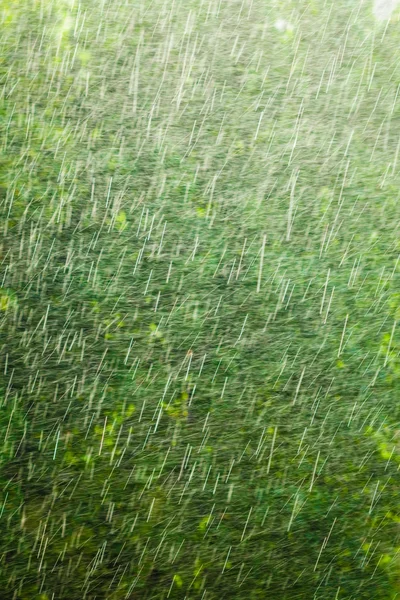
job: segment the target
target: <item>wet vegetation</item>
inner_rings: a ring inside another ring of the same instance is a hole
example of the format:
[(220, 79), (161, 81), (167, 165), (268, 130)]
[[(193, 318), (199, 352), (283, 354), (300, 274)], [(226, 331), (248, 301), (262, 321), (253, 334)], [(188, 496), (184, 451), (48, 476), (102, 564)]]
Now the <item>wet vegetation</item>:
[(248, 0), (101, 1), (0, 0), (1, 38), (0, 272), (1, 392), (0, 588), (3, 600), (263, 599), (392, 600), (400, 597), (399, 426), (400, 359), (399, 210), (400, 36), (395, 12), (390, 21), (376, 22), (370, 3)]

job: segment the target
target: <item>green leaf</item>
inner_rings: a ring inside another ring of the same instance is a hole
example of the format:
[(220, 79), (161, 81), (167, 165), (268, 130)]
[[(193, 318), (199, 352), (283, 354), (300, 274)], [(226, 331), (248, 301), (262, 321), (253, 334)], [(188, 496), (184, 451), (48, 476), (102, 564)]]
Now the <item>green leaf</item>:
[(117, 216), (115, 220), (116, 228), (120, 231), (122, 231), (127, 227), (127, 223), (126, 214), (124, 211), (120, 211)]
[(182, 587), (183, 583), (182, 577), (179, 574), (175, 574), (174, 577), (174, 581), (177, 587), (180, 588)]

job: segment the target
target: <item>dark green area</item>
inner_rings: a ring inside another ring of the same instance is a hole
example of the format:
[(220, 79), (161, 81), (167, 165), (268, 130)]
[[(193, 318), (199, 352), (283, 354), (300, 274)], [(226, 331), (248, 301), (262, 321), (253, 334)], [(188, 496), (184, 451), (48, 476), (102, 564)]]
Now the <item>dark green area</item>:
[[(400, 39), (396, 17), (388, 24), (376, 25), (367, 6), (352, 3), (236, 1), (140, 2), (66, 2), (1, 0), (0, 278), (1, 394), (0, 590), (3, 600), (261, 599), (394, 600), (400, 596), (400, 451), (399, 266)], [(292, 25), (282, 32), (273, 25), (280, 17)]]

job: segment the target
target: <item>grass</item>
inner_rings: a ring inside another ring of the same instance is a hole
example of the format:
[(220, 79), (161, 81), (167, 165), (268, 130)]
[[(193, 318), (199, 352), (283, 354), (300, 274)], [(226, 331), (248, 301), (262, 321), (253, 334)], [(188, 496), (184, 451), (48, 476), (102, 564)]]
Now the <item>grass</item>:
[(0, 580), (4, 600), (228, 598), (395, 600), (399, 593), (399, 360), (399, 207), (398, 142), (400, 68), (396, 14), (389, 23), (376, 23), (367, 4), (310, 2), (170, 2), (1, 2), (2, 35), (1, 158), (1, 419)]

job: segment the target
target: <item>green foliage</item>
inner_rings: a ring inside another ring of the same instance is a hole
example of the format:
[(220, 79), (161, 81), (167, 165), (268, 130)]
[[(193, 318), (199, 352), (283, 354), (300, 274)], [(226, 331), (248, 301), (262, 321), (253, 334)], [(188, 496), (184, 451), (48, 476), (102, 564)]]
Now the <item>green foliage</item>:
[(0, 590), (4, 600), (199, 598), (395, 600), (399, 587), (399, 315), (398, 239), (399, 207), (398, 140), (400, 63), (397, 17), (381, 27), (361, 5), (356, 16), (353, 2), (222, 2), (153, 3), (0, 1), (2, 31), (0, 121), (0, 333), (2, 346), (0, 372)]

